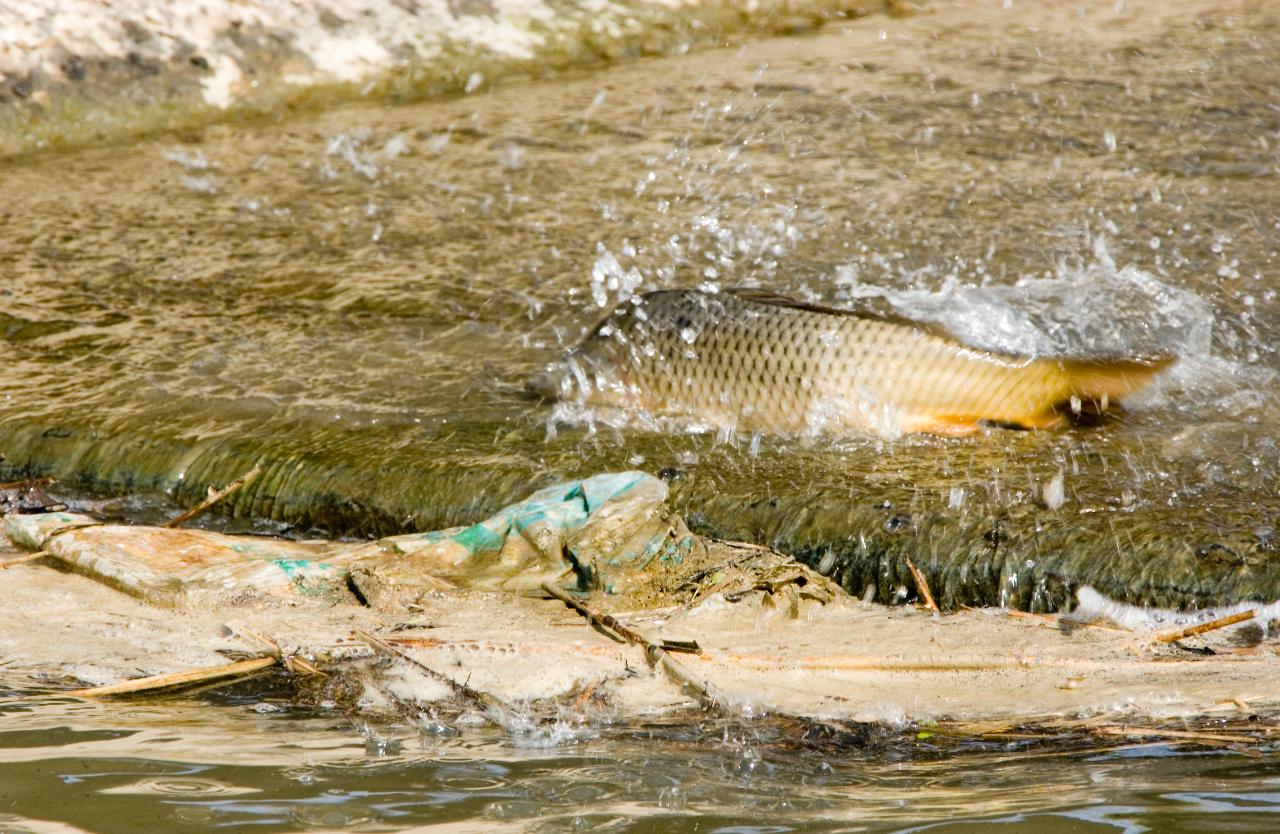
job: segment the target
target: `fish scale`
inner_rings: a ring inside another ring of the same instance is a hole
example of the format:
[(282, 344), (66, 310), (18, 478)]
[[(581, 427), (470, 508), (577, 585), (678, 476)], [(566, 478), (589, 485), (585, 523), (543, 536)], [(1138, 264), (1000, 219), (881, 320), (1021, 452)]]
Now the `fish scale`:
[(617, 307), (566, 360), (571, 371), (542, 391), (599, 409), (643, 414), (721, 429), (787, 434), (858, 431), (890, 435), (916, 431), (963, 435), (986, 423), (1038, 429), (1065, 424), (1075, 411), (1102, 412), (1171, 363), (1173, 357), (1076, 359), (1014, 356), (967, 346), (935, 327), (877, 312), (819, 307), (758, 290), (738, 289), (715, 293), (688, 290), (651, 292)]

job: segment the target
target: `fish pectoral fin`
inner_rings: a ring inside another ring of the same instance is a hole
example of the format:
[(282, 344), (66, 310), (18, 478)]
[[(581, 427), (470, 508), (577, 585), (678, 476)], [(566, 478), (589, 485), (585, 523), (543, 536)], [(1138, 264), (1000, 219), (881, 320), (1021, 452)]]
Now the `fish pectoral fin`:
[(970, 436), (980, 429), (980, 422), (973, 418), (950, 415), (919, 414), (901, 418), (899, 429), (904, 433), (926, 433), (943, 436), (958, 437)]

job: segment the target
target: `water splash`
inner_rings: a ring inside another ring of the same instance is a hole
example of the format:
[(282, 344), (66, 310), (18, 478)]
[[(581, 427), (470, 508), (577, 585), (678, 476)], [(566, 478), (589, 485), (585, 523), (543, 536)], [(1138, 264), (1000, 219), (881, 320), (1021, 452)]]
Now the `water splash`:
[(1078, 605), (1074, 613), (1074, 618), (1084, 620), (1101, 619), (1132, 630), (1144, 631), (1197, 625), (1246, 611), (1254, 611), (1256, 616), (1244, 622), (1260, 626), (1266, 634), (1274, 634), (1280, 631), (1280, 600), (1265, 604), (1257, 602), (1242, 602), (1234, 605), (1218, 606), (1192, 611), (1180, 611), (1163, 608), (1136, 606), (1113, 600), (1090, 586), (1080, 587), (1076, 594)]
[(849, 267), (836, 271), (836, 298), (847, 301), (881, 299), (904, 317), (943, 326), (960, 340), (975, 347), (1022, 356), (1070, 358), (1122, 357), (1174, 354), (1182, 358), (1201, 358), (1210, 356), (1214, 313), (1210, 304), (1188, 289), (1177, 288), (1132, 265), (1117, 267), (1109, 252), (1104, 237), (1094, 239), (1091, 263), (1076, 267), (1061, 267), (1053, 277), (1024, 277), (1010, 285), (962, 283), (954, 273), (945, 276), (939, 289), (901, 288), (859, 280), (857, 271)]

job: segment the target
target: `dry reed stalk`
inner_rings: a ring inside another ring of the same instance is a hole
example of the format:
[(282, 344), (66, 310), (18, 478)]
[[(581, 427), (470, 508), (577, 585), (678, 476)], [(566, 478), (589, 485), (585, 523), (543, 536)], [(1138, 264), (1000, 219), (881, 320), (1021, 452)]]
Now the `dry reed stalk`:
[(2, 562), (0, 562), (0, 570), (4, 570), (19, 565), (35, 561), (51, 555), (48, 551), (40, 551), (29, 554)]
[(737, 713), (722, 694), (709, 682), (699, 680), (661, 645), (648, 639), (607, 613), (596, 612), (551, 583), (545, 581), (541, 587), (553, 597), (574, 609), (590, 623), (614, 633), (632, 645), (642, 648), (650, 665), (660, 668), (669, 678), (697, 696), (703, 705), (727, 715), (733, 715)]
[[(1062, 624), (1062, 619), (1059, 615), (1042, 614), (1006, 609), (1005, 615), (1013, 618), (1039, 621), (1052, 628), (1059, 629)], [(1074, 628), (1090, 628), (1121, 633), (1131, 633), (1129, 629), (1120, 628), (1106, 625), (1092, 621), (1067, 619), (1068, 624)], [(965, 610), (973, 611), (978, 609), (965, 606)]]
[(829, 656), (790, 658), (778, 655), (702, 654), (699, 659), (711, 662), (720, 662), (740, 666), (774, 669), (786, 668), (827, 671), (920, 672), (937, 672), (944, 673), (1012, 670), (1032, 668), (1046, 664), (1018, 659), (998, 660), (950, 661), (925, 661), (905, 659), (896, 659), (880, 656)]
[(1239, 612), (1207, 622), (1159, 635), (1154, 638), (1156, 642), (1167, 644), (1173, 643), (1185, 638), (1224, 628), (1234, 624), (1250, 620), (1256, 616), (1256, 610), (1248, 610)]
[(925, 576), (909, 557), (904, 556), (905, 562), (914, 579), (918, 591), (922, 597), (926, 608), (935, 613), (940, 613), (939, 609), (935, 601)]
[(191, 520), (234, 493), (246, 486), (259, 476), (261, 472), (260, 464), (255, 464), (253, 468), (221, 490), (215, 490), (211, 487), (207, 498), (192, 508), (178, 516), (166, 522), (163, 526), (169, 528), (176, 528)]
[(280, 661), (274, 657), (261, 657), (210, 667), (205, 667), (174, 673), (145, 677), (110, 685), (75, 690), (57, 694), (75, 697), (97, 697), (113, 695), (137, 693), (214, 680), (222, 678), (240, 677), (256, 673), (275, 665)]

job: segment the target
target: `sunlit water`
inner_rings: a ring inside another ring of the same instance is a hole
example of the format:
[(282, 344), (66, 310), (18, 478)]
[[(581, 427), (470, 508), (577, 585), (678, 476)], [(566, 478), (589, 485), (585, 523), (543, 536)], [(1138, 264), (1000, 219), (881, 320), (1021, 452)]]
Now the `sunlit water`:
[[(233, 504), (241, 529), (359, 535), (469, 521), (555, 478), (627, 466), (671, 478), (676, 505), (699, 530), (779, 544), (833, 571), (848, 587), (891, 601), (904, 578), (888, 555), (905, 530), (945, 605), (978, 600), (1055, 610), (1084, 579), (1122, 598), (1173, 606), (1279, 593), (1277, 424), (1280, 225), (1276, 12), (1264, 3), (1153, 21), (1119, 3), (1060, 18), (1023, 8), (860, 22), (814, 35), (631, 65), (424, 106), (353, 108), (275, 123), (207, 128), (201, 136), (22, 160), (0, 166), (0, 447), (7, 472), (54, 472), (65, 495), (133, 496), (104, 512), (149, 519), (264, 460), (264, 478)], [(1168, 750), (1029, 758), (1016, 751), (961, 756), (789, 752), (688, 729), (601, 731), (567, 746), (535, 751), (486, 730), (439, 737), (393, 727), (384, 747), (346, 720), (207, 708), (123, 719), (114, 709), (47, 705), (6, 717), (0, 812), (105, 831), (135, 827), (378, 828), (468, 819), (478, 831), (548, 815), (547, 829), (780, 831), (804, 825), (842, 830), (987, 830), (1113, 831), (1280, 827), (1275, 759), (1170, 755)], [(647, 288), (752, 284), (828, 303), (876, 294), (986, 340), (1101, 351), (1100, 337), (1178, 346), (1184, 363), (1120, 423), (1062, 433), (992, 433), (967, 440), (674, 435), (641, 427), (565, 423), (521, 394), (525, 384), (597, 322), (607, 307)], [(224, 738), (250, 732), (263, 762), (224, 743), (206, 757), (156, 752), (161, 727)], [(1041, 309), (1037, 288), (1057, 288)]]
[(804, 742), (774, 730), (696, 718), (644, 726), (600, 727), (550, 745), (545, 737), (518, 738), (476, 727), (459, 730), (428, 721), (421, 726), (373, 726), (339, 716), (283, 711), (267, 702), (216, 707), (180, 701), (136, 709), (50, 703), (6, 710), (0, 757), (0, 828), (6, 831), (132, 831), (139, 825), (174, 832), (226, 829), (263, 831), (328, 830), (574, 831), (771, 832), (800, 831), (913, 831), (1105, 832), (1273, 830), (1280, 810), (1280, 768), (1272, 753), (1262, 760), (1231, 753), (1188, 755), (1155, 743), (1110, 750), (1054, 751), (1015, 741), (961, 751), (887, 730), (874, 739), (832, 736)]
[[(674, 478), (674, 501), (699, 531), (769, 542), (817, 562), (831, 552), (841, 582), (888, 602), (903, 579), (888, 532), (932, 530), (909, 548), (951, 603), (994, 601), (1054, 611), (1082, 581), (1137, 603), (1200, 605), (1280, 592), (1276, 559), (1277, 287), (1276, 143), (1269, 8), (1247, 9), (1162, 20), (1117, 8), (1023, 24), (1022, 13), (992, 10), (853, 24), (803, 39), (775, 40), (415, 107), (354, 108), (268, 126), (209, 128), (197, 139), (38, 158), (4, 167), (1, 322), (9, 350), (0, 379), (0, 446), (8, 473), (54, 473), (68, 490), (171, 496), (185, 504), (263, 461), (265, 476), (226, 506), (256, 530), (359, 535), (441, 527), (474, 519), (552, 479), (637, 467)], [(647, 288), (752, 284), (823, 302), (886, 294), (910, 314), (940, 319), (977, 342), (1085, 353), (1155, 345), (1183, 353), (1182, 365), (1122, 423), (1083, 432), (988, 435), (970, 440), (738, 437), (566, 423), (523, 396), (524, 386), (620, 301)], [(1054, 513), (1038, 508), (1055, 481)]]

